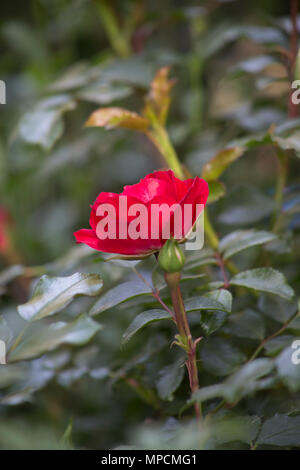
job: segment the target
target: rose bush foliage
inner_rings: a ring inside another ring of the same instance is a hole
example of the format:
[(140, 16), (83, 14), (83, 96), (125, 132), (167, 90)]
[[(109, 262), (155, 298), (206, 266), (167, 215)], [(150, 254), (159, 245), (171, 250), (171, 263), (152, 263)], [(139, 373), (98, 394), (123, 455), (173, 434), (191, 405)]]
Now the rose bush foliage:
[[(6, 23), (2, 33), (7, 46), (1, 71), (20, 85), (20, 95), (12, 85), (0, 145), (0, 249), (1, 255), (0, 292), (1, 296), (0, 337), (7, 347), (6, 365), (0, 365), (0, 448), (106, 448), (132, 446), (139, 448), (262, 449), (299, 449), (300, 371), (297, 346), (300, 334), (299, 311), (299, 196), (299, 110), (290, 100), (291, 81), (299, 73), (294, 51), (289, 51), (294, 21), (287, 21), (288, 6), (266, 12), (259, 1), (240, 9), (238, 2), (217, 2), (213, 10), (206, 1), (202, 8), (162, 6), (156, 13), (137, 2), (112, 2), (119, 8), (111, 9), (108, 2), (70, 2), (62, 4), (62, 16), (45, 2), (40, 2), (36, 19), (47, 32), (41, 36), (28, 16), (12, 23), (3, 6)], [(202, 250), (184, 252), (180, 284), (194, 347), (200, 387), (192, 393), (186, 364), (188, 345), (180, 343), (173, 315), (173, 299), (155, 255), (136, 260), (136, 255), (149, 254), (163, 247), (165, 239), (107, 243), (96, 237), (97, 208), (107, 201), (117, 202), (121, 194), (127, 193), (131, 202), (202, 203), (205, 207), (205, 244)], [(90, 228), (76, 231), (77, 246), (72, 233), (80, 227), (87, 227), (88, 205), (98, 195), (90, 214)], [(200, 430), (196, 423), (197, 406), (204, 418)], [(64, 27), (65, 18), (76, 17), (78, 21)], [(50, 51), (58, 51), (58, 44), (63, 47), (54, 60)], [(25, 71), (20, 73), (20, 59)], [(278, 50), (286, 57), (282, 62)]]

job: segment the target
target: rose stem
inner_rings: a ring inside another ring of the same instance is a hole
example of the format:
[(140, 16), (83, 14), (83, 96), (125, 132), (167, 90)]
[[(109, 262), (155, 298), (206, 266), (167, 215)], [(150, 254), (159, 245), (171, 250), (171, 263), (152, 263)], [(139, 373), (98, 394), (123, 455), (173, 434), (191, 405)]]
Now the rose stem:
[[(190, 386), (192, 393), (199, 389), (199, 384), (197, 364), (196, 353), (196, 348), (198, 340), (194, 341), (191, 334), (180, 287), (180, 272), (174, 273), (166, 273), (164, 274), (166, 282), (169, 288), (175, 315), (175, 319), (180, 335), (180, 343), (187, 353), (186, 365), (188, 372)], [(200, 423), (202, 416), (201, 409), (197, 401), (195, 404), (195, 411), (197, 419)]]

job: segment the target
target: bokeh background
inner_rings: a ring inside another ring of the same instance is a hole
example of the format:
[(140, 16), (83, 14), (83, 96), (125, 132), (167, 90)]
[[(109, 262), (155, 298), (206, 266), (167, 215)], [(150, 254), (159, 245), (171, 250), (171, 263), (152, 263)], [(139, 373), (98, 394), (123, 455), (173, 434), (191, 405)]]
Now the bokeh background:
[[(165, 65), (171, 65), (171, 76), (176, 79), (168, 121), (169, 134), (181, 160), (192, 173), (199, 175), (204, 164), (223, 148), (247, 140), (247, 156), (238, 160), (223, 177), (227, 192), (210, 210), (217, 231), (225, 234), (234, 229), (257, 225), (271, 212), (277, 168), (272, 145), (255, 145), (255, 140), (275, 125), (278, 131), (292, 132), (293, 145), (298, 151), (300, 141), (296, 109), (287, 104), (291, 81), (297, 77), (297, 67), (291, 76), (286, 51), (293, 53), (292, 25), (289, 2), (280, 0), (229, 1), (65, 0), (15, 0), (1, 4), (0, 35), (0, 79), (6, 82), (8, 104), (0, 106), (0, 203), (3, 214), (2, 221), (8, 241), (0, 256), (2, 271), (13, 265), (33, 266), (35, 275), (45, 271), (61, 275), (72, 273), (79, 263), (81, 272), (101, 272), (105, 285), (115, 285), (124, 275), (125, 266), (117, 265), (112, 268), (99, 260), (99, 256), (82, 250), (76, 259), (73, 231), (88, 226), (89, 207), (100, 191), (121, 191), (124, 184), (132, 184), (151, 171), (164, 166), (163, 160), (152, 144), (141, 134), (117, 129), (83, 128), (92, 111), (101, 106), (118, 106), (137, 111), (142, 109), (145, 95), (156, 70)], [(105, 334), (100, 332), (92, 344), (78, 349), (66, 348), (40, 359), (15, 366), (7, 372), (0, 366), (1, 403), (0, 408), (0, 448), (56, 448), (62, 446), (106, 448), (128, 443), (138, 424), (161, 418), (161, 408), (151, 394), (152, 381), (156, 382), (162, 359), (173, 355), (167, 346), (167, 336), (163, 328), (154, 335), (150, 333), (126, 348), (120, 349), (120, 338), (139, 305), (135, 303), (126, 310), (105, 313), (101, 322), (106, 324)], [(27, 300), (34, 285), (28, 270), (26, 275), (2, 281), (0, 303), (1, 313), (10, 318), (14, 329), (20, 328), (15, 306)], [(297, 255), (289, 252), (289, 230), (287, 230), (275, 255), (277, 265), (298, 287), (300, 280)], [(300, 200), (299, 161), (295, 157), (290, 163), (286, 203), (295, 208)], [(166, 406), (170, 418), (179, 409), (188, 391), (186, 383), (179, 391), (179, 404), (169, 401)], [(86, 308), (87, 299), (78, 299), (64, 315), (73, 317)], [(155, 446), (155, 433), (136, 434), (144, 446)], [(289, 229), (299, 232), (300, 216), (296, 212), (289, 219)], [(165, 424), (171, 435), (175, 427), (174, 417)], [(143, 386), (136, 386), (134, 374), (141, 374)], [(258, 253), (251, 252), (245, 262), (253, 260)]]

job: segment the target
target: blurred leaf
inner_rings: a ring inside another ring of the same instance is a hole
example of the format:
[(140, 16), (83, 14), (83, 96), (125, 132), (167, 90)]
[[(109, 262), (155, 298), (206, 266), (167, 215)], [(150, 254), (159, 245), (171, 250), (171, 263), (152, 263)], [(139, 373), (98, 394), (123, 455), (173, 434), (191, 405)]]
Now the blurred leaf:
[(74, 109), (75, 103), (69, 96), (65, 95), (55, 96), (44, 100), (37, 104), (35, 108), (31, 111), (26, 113), (22, 118), (19, 125), (20, 134), (23, 140), (31, 144), (38, 144), (46, 150), (50, 150), (63, 133), (64, 127), (62, 116), (64, 112)]
[(269, 359), (257, 359), (246, 364), (235, 372), (232, 376), (228, 377), (223, 383), (204, 387), (193, 394), (193, 396), (189, 404), (193, 403), (195, 401), (204, 401), (218, 397), (222, 397), (229, 403), (233, 403), (240, 399), (246, 395), (250, 395), (256, 391), (270, 385), (268, 379), (263, 379), (263, 377), (269, 374), (274, 367), (273, 361)]
[(165, 124), (171, 100), (170, 95), (171, 90), (174, 84), (174, 80), (169, 80), (168, 75), (169, 75), (170, 67), (162, 67), (157, 71), (155, 76), (150, 85), (150, 90), (148, 95), (146, 98), (146, 106), (144, 110), (144, 115), (149, 117), (149, 113), (154, 113), (160, 124), (163, 125)]
[(242, 272), (237, 274), (231, 279), (230, 284), (235, 285), (266, 292), (272, 293), (279, 296), (289, 300), (293, 298), (294, 294), (293, 290), (287, 283), (285, 278), (282, 273), (277, 271), (272, 268), (257, 268)]
[(4, 341), (7, 347), (13, 336), (13, 334), (6, 321), (4, 317), (2, 316), (0, 316), (0, 340)]
[(66, 447), (72, 447), (73, 443), (72, 442), (73, 421), (73, 419), (71, 418), (67, 427), (61, 439), (61, 444)]
[(208, 264), (217, 264), (217, 263), (213, 250), (209, 249), (210, 248), (205, 248), (192, 254), (192, 255), (188, 254), (187, 259), (187, 261), (184, 267), (184, 271), (190, 271), (198, 268), (201, 266)]
[(291, 316), (295, 314), (297, 310), (297, 302), (290, 302), (282, 298), (277, 298), (273, 296), (266, 294), (262, 294), (259, 298), (258, 305), (259, 309), (263, 312), (263, 314), (272, 319), (280, 323), (284, 323), (288, 321), (291, 317)]
[[(34, 360), (26, 363), (22, 362), (22, 373), (15, 382), (14, 382), (6, 395), (2, 396), (1, 400), (1, 404), (10, 405), (14, 406), (26, 402), (30, 402), (32, 399), (32, 395), (37, 391), (43, 389), (53, 378), (56, 371), (52, 368), (47, 366), (44, 360), (45, 358)], [(5, 367), (13, 368), (17, 365), (10, 365)]]
[(185, 370), (184, 361), (181, 359), (176, 362), (161, 369), (159, 373), (160, 377), (156, 384), (159, 396), (163, 400), (173, 401), (173, 395), (180, 385), (183, 379)]
[(132, 94), (132, 88), (122, 85), (116, 85), (101, 83), (90, 85), (80, 90), (77, 94), (79, 99), (96, 103), (103, 105), (106, 105), (114, 101), (124, 99)]
[(204, 369), (213, 375), (222, 376), (228, 375), (236, 370), (239, 365), (246, 359), (245, 355), (234, 346), (227, 341), (220, 338), (212, 337), (208, 340), (201, 342), (200, 356)]
[(141, 116), (136, 113), (125, 109), (115, 107), (113, 108), (101, 108), (93, 112), (84, 126), (91, 127), (104, 127), (110, 129), (116, 127), (120, 127), (140, 131), (146, 131), (149, 125), (149, 121), (145, 118)]
[(205, 449), (215, 449), (218, 445), (230, 442), (235, 442), (237, 441), (249, 444), (253, 442), (257, 435), (260, 428), (260, 418), (257, 416), (227, 416), (226, 414), (223, 416), (212, 417), (211, 428), (211, 437), (206, 444)]
[(257, 442), (257, 444), (261, 445), (286, 446), (293, 446), (300, 447), (300, 416), (293, 417), (284, 415), (277, 414), (264, 422), (259, 435)]
[(241, 71), (249, 73), (254, 74), (261, 72), (267, 67), (271, 64), (275, 63), (273, 58), (270, 56), (264, 55), (258, 56), (260, 55), (256, 55), (248, 59), (244, 60), (233, 66), (232, 71)]
[(21, 265), (12, 265), (0, 272), (0, 285), (6, 285), (17, 277), (18, 277), (23, 274), (25, 268)]
[(235, 147), (220, 151), (218, 154), (205, 164), (202, 170), (202, 177), (208, 181), (217, 180), (222, 173), (227, 169), (227, 167), (241, 156), (242, 156), (245, 150), (241, 147)]
[(140, 330), (145, 326), (154, 322), (162, 320), (171, 320), (172, 318), (167, 311), (160, 309), (153, 309), (141, 313), (135, 317), (133, 321), (129, 326), (123, 335), (122, 340), (122, 344), (126, 343)]
[(209, 194), (207, 202), (209, 204), (214, 202), (218, 200), (224, 196), (226, 190), (225, 186), (222, 182), (214, 180), (210, 180), (212, 181), (208, 181), (209, 189)]
[(276, 239), (276, 235), (269, 232), (264, 231), (252, 230), (238, 230), (227, 235), (220, 241), (219, 248), (222, 254), (224, 259), (228, 259), (233, 255), (249, 247), (265, 243), (272, 241)]
[(22, 368), (18, 365), (7, 365), (6, 363), (5, 368), (1, 366), (0, 381), (0, 390), (8, 387), (13, 384), (17, 382), (21, 379), (24, 378), (25, 372), (24, 368)]
[(66, 443), (62, 443), (54, 430), (50, 425), (43, 422), (41, 425), (38, 421), (32, 429), (28, 427), (28, 422), (24, 421), (19, 415), (14, 419), (3, 419), (0, 426), (0, 439), (1, 443), (0, 446), (1, 450), (20, 451), (32, 451), (39, 450), (37, 451), (58, 450), (71, 450), (71, 446)]
[(228, 192), (223, 201), (227, 202), (229, 207), (222, 212), (219, 217), (220, 222), (230, 225), (247, 225), (255, 223), (273, 213), (275, 207), (273, 199), (265, 195), (258, 191), (257, 187), (246, 186), (241, 186), (237, 185), (231, 192)]
[(144, 295), (148, 295), (152, 293), (152, 290), (147, 285), (140, 281), (127, 281), (129, 282), (122, 283), (114, 287), (107, 292), (102, 295), (99, 299), (93, 306), (89, 312), (92, 316), (100, 313), (121, 303), (133, 298)]
[(103, 285), (103, 283), (99, 275), (95, 274), (86, 274), (76, 273), (67, 277), (51, 277), (46, 275), (42, 276), (37, 285), (30, 301), (18, 307), (18, 311), (22, 318), (28, 321), (35, 321), (53, 314), (61, 310), (71, 303), (74, 298), (79, 295), (95, 296), (100, 293)]
[(223, 329), (225, 333), (236, 337), (263, 340), (265, 336), (265, 331), (264, 322), (261, 316), (256, 312), (247, 308), (244, 312), (230, 315)]
[(14, 362), (37, 357), (45, 353), (54, 349), (62, 344), (79, 345), (85, 344), (87, 342), (102, 328), (100, 324), (97, 323), (86, 315), (82, 314), (75, 320), (69, 323), (59, 322), (48, 325), (32, 324), (26, 332), (16, 348), (9, 352), (9, 362)]
[(282, 335), (269, 340), (264, 346), (264, 350), (266, 355), (272, 357), (278, 355), (283, 349), (289, 345), (291, 345), (295, 337), (291, 335)]

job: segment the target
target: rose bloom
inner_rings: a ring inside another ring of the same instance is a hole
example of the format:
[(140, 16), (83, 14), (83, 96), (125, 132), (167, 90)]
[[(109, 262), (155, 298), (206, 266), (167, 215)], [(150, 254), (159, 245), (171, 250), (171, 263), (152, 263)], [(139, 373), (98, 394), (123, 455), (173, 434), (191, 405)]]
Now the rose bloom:
[[(189, 233), (206, 203), (208, 195), (208, 185), (206, 181), (198, 177), (182, 180), (174, 176), (173, 171), (157, 171), (148, 175), (137, 184), (126, 186), (121, 194), (117, 194), (109, 192), (101, 192), (91, 207), (90, 222), (91, 229), (81, 229), (74, 233), (77, 243), (83, 243), (99, 251), (132, 256), (143, 256), (160, 250), (167, 238), (173, 237), (177, 239), (176, 233), (181, 232), (181, 241)], [(155, 218), (151, 218), (151, 211), (154, 205), (164, 205), (167, 210), (160, 213)], [(136, 227), (136, 232), (140, 231), (140, 237), (133, 239), (130, 235), (130, 227), (134, 223)], [(159, 229), (159, 234), (154, 237), (150, 227), (155, 224)], [(187, 205), (191, 209), (190, 217), (184, 218), (184, 209)], [(182, 211), (182, 216), (178, 219), (175, 215), (176, 209), (179, 205)], [(170, 226), (169, 237), (164, 236), (163, 227)], [(143, 205), (147, 213), (143, 210), (139, 217), (136, 208)], [(127, 208), (122, 205), (122, 199), (126, 201)], [(106, 225), (109, 230), (104, 230)], [(110, 207), (114, 210), (109, 211)]]

